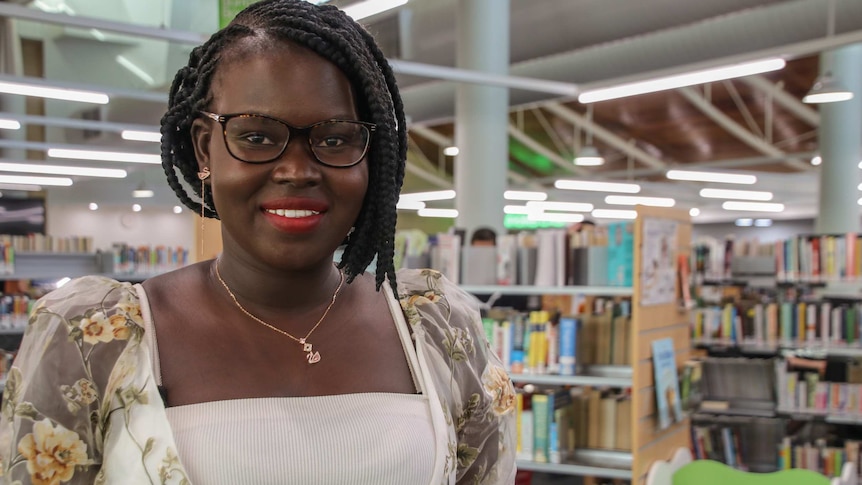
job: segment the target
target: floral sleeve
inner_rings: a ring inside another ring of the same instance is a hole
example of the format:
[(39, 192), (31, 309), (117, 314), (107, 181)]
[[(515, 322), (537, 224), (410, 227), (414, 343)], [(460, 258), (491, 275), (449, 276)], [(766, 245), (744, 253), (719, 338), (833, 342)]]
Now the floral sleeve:
[(416, 335), (418, 345), (423, 345), (427, 359), (435, 371), (438, 392), (450, 427), (453, 431), (448, 447), (447, 469), (454, 472), (457, 484), (506, 485), (514, 483), (516, 434), (515, 421), (515, 390), (501, 361), (491, 348), (483, 329), (476, 299), (449, 281), (438, 272), (430, 270), (398, 272), (399, 284), (403, 286), (400, 299), (404, 312)]
[(140, 307), (135, 304), (131, 287), (105, 278), (85, 277), (74, 281), (40, 299), (32, 313), (20, 349), (10, 370), (3, 394), (0, 424), (0, 451), (2, 483), (52, 485), (64, 483), (94, 483), (99, 472), (102, 458), (104, 434), (113, 399), (104, 399), (114, 365), (130, 341), (141, 341)]

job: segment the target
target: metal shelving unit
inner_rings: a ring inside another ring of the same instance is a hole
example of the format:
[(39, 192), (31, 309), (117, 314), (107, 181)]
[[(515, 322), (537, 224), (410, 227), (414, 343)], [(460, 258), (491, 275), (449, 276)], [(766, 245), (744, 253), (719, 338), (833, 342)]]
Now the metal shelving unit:
[(584, 386), (607, 387), (631, 387), (633, 371), (631, 366), (591, 366), (584, 369), (577, 375), (570, 376), (543, 374), (511, 374), (510, 376), (513, 382), (553, 386)]
[(573, 476), (590, 476), (608, 478), (631, 479), (632, 472), (633, 454), (626, 452), (607, 450), (582, 449), (577, 450), (562, 463), (540, 463), (527, 460), (517, 460), (517, 469)]
[(509, 286), (503, 285), (459, 285), (462, 289), (470, 293), (477, 294), (524, 295), (526, 296), (535, 295), (574, 295), (597, 296), (631, 296), (633, 291), (632, 287), (588, 286), (533, 286), (513, 285)]

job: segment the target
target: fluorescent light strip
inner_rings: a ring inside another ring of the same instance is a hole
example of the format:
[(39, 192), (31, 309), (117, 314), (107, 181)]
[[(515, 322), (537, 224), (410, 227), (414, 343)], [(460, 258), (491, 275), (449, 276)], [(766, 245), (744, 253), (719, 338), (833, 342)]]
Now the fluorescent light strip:
[(770, 227), (773, 223), (772, 219), (755, 219), (754, 224), (755, 227)]
[(516, 205), (505, 205), (503, 209), (504, 214), (510, 214), (527, 215), (532, 214), (537, 212), (537, 210), (533, 210), (526, 206)]
[(760, 201), (771, 201), (773, 197), (773, 192), (763, 191), (731, 190), (725, 189), (705, 188), (700, 190), (699, 195), (705, 198), (730, 199)]
[(743, 184), (749, 185), (756, 183), (757, 179), (756, 175), (713, 172), (678, 170), (670, 170), (665, 174), (668, 179), (684, 181), (717, 182), (718, 183)]
[(530, 213), (528, 216), (528, 220), (534, 221), (555, 222), (569, 222), (573, 223), (582, 222), (584, 219), (584, 215), (572, 213)]
[(101, 104), (106, 104), (110, 101), (107, 94), (98, 92), (70, 89), (41, 86), (10, 82), (4, 81), (0, 83), (0, 93), (39, 97), (53, 99)]
[(103, 161), (111, 161), (132, 163), (161, 164), (161, 157), (157, 155), (123, 152), (97, 151), (70, 149), (64, 149), (52, 148), (47, 151), (48, 157)]
[(161, 134), (158, 132), (143, 131), (131, 130), (122, 130), (121, 135), (122, 139), (127, 140), (134, 141), (157, 142), (161, 142)]
[(571, 180), (560, 179), (553, 184), (557, 189), (608, 192), (631, 193), (639, 193), (641, 189), (639, 185), (627, 183), (599, 182), (593, 181)]
[(6, 163), (0, 162), (0, 171), (12, 172), (63, 175), (71, 175), (114, 178), (125, 178), (128, 173), (124, 170), (87, 167), (52, 165), (47, 165), (31, 163)]
[(25, 176), (8, 175), (0, 175), (0, 183), (11, 184), (47, 185), (48, 186), (71, 186), (73, 182), (71, 178), (57, 177)]
[(526, 207), (538, 211), (558, 211), (581, 212), (588, 212), (592, 211), (594, 207), (593, 204), (587, 203), (563, 202), (531, 201), (527, 201)]
[(580, 103), (590, 103), (672, 89), (746, 76), (783, 69), (787, 62), (780, 58), (768, 59), (697, 71), (676, 75), (662, 77), (638, 82), (628, 83), (616, 86), (583, 91), (577, 98)]
[(738, 227), (749, 227), (753, 225), (753, 219), (749, 218), (739, 218), (735, 220), (735, 225)]
[(435, 191), (411, 193), (406, 194), (402, 193), (400, 196), (399, 200), (424, 201), (447, 200), (454, 199), (457, 193), (453, 190), (443, 190), (441, 191)]
[(605, 199), (605, 203), (613, 205), (640, 205), (658, 207), (673, 207), (675, 204), (675, 200), (671, 198), (659, 197), (629, 196), (615, 195), (608, 195)]
[(544, 192), (526, 191), (506, 190), (504, 193), (504, 200), (529, 201), (544, 201), (548, 199), (548, 194)]
[(133, 198), (149, 198), (154, 197), (154, 191), (147, 189), (135, 189), (137, 190), (133, 190)]
[(0, 183), (0, 190), (19, 191), (40, 191), (44, 189), (41, 186), (32, 184), (8, 184)]
[(726, 210), (745, 211), (779, 212), (784, 211), (785, 205), (780, 203), (756, 202), (732, 201), (725, 201), (722, 205), (722, 209)]
[(0, 129), (17, 130), (21, 128), (21, 123), (15, 120), (5, 119), (0, 119)]
[(406, 200), (399, 198), (399, 199), (396, 205), (396, 209), (403, 210), (417, 210), (424, 209), (426, 205), (425, 202), (413, 200), (408, 199)]
[(626, 210), (604, 209), (596, 209), (592, 211), (591, 215), (595, 218), (622, 219), (628, 219), (632, 220), (637, 218), (637, 210)]
[(443, 154), (446, 156), (453, 156), (451, 157), (457, 156), (460, 152), (459, 148), (456, 146), (450, 146), (443, 149)]
[(346, 6), (342, 9), (347, 15), (357, 21), (406, 4), (408, 0), (366, 0)]
[(417, 214), (422, 217), (452, 218), (456, 218), (458, 215), (458, 211), (454, 209), (435, 209), (426, 208), (418, 210)]

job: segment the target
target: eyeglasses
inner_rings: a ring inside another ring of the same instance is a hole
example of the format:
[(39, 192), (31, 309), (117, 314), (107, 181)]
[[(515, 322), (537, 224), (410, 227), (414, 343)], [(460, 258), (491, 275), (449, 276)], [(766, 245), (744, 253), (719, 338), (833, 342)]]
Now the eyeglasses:
[(346, 168), (355, 165), (361, 161), (367, 152), (370, 143), (371, 133), (377, 128), (374, 124), (360, 121), (344, 120), (326, 120), (303, 127), (295, 127), (280, 119), (258, 114), (230, 114), (224, 115), (202, 111), (203, 115), (222, 124), (224, 140), (229, 153), (235, 158), (246, 163), (266, 163), (276, 160), (282, 155), (293, 136), (300, 134), (306, 135), (311, 151), (318, 162), (329, 167)]

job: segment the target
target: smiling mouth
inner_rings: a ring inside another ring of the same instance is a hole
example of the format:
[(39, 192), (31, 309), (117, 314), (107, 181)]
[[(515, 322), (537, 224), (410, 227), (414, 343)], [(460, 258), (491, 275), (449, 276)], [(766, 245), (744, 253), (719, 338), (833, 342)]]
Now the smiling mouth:
[(320, 211), (306, 210), (278, 209), (266, 209), (265, 212), (281, 217), (290, 218), (300, 218), (309, 217), (320, 214)]

